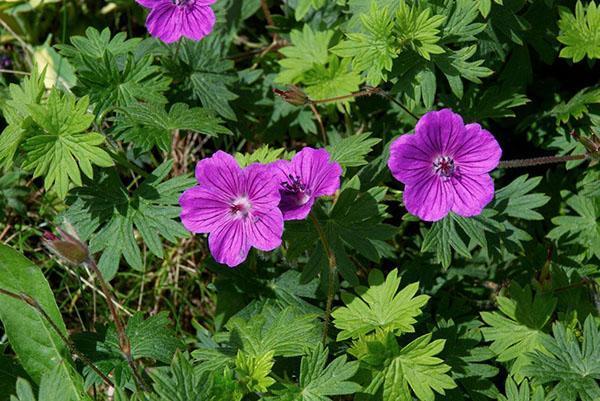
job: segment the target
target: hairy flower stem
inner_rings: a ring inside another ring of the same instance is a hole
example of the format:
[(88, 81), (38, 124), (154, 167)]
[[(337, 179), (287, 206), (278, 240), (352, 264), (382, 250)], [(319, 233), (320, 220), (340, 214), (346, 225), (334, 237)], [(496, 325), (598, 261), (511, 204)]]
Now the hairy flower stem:
[(584, 160), (588, 158), (588, 155), (584, 154), (584, 155), (554, 156), (540, 157), (537, 158), (524, 159), (501, 161), (498, 166), (500, 168), (514, 168), (535, 166), (548, 164), (568, 162), (569, 161)]
[(318, 233), (318, 234), (328, 258), (328, 281), (327, 294), (326, 307), (324, 316), (323, 333), (322, 341), (325, 346), (328, 338), (328, 330), (331, 317), (333, 299), (335, 294), (335, 289), (336, 261), (335, 255), (332, 250), (321, 226), (314, 214), (311, 211), (310, 217)]
[(107, 376), (101, 371), (83, 354), (77, 350), (75, 346), (71, 341), (71, 340), (64, 335), (56, 324), (39, 303), (39, 302), (30, 296), (23, 293), (19, 294), (6, 290), (0, 288), (0, 294), (4, 295), (23, 302), (27, 304), (37, 311), (48, 323), (52, 329), (60, 338), (67, 347), (73, 356), (74, 355), (78, 357), (81, 361), (92, 369), (105, 383), (109, 387), (115, 388), (115, 386)]
[(98, 268), (96, 262), (91, 258), (88, 259), (85, 263), (94, 273), (106, 300), (118, 334), (120, 348), (132, 371), (135, 384), (139, 391), (141, 389), (146, 390), (147, 386), (138, 371), (135, 362), (132, 357), (131, 352), (131, 347), (129, 339), (126, 334), (125, 327), (115, 307), (115, 303), (111, 292), (102, 274)]

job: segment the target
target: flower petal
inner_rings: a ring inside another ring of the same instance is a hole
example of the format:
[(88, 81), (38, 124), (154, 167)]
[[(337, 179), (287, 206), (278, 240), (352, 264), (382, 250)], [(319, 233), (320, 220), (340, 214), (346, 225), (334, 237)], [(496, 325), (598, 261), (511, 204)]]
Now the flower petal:
[(199, 4), (199, 2), (194, 3), (194, 4), (184, 8), (182, 12), (182, 34), (192, 40), (200, 40), (211, 32), (214, 26), (216, 19), (216, 17), (212, 9), (208, 6)]
[(217, 151), (212, 157), (203, 159), (198, 162), (196, 166), (195, 173), (196, 178), (201, 185), (210, 187), (221, 200), (230, 201), (243, 194), (244, 190), (242, 178), (243, 176), (242, 170), (232, 156), (222, 151)]
[(327, 195), (332, 195), (340, 188), (340, 177), (342, 173), (342, 167), (336, 162), (330, 162), (330, 154), (324, 149), (315, 149), (306, 147), (294, 156), (291, 162), (291, 168), (294, 173), (299, 176), (312, 192), (310, 196), (317, 197)]
[(493, 199), (494, 193), (494, 184), (493, 180), (488, 174), (484, 174), (476, 176), (463, 174), (452, 177), (451, 182), (452, 182), (454, 195), (453, 196), (454, 201), (451, 210), (457, 214), (466, 217), (474, 216), (480, 214), (485, 206)]
[(479, 125), (480, 124), (469, 124), (465, 127), (465, 131), (460, 142), (453, 153), (454, 158), (462, 173), (479, 174), (486, 173), (496, 168), (500, 160), (502, 153), (502, 149), (492, 134)]
[(433, 175), (433, 159), (435, 155), (427, 153), (426, 149), (427, 147), (421, 144), (421, 138), (413, 134), (406, 134), (401, 136), (393, 142), (390, 148), (390, 158), (388, 162), (388, 166), (391, 171), (393, 176), (399, 181), (405, 184), (412, 184), (423, 180)]
[(409, 212), (425, 221), (438, 221), (447, 215), (452, 207), (453, 197), (453, 193), (450, 181), (444, 181), (438, 177), (434, 176), (429, 178), (405, 187), (403, 197), (406, 208)]
[(282, 213), (277, 207), (266, 213), (261, 213), (253, 214), (246, 222), (246, 228), (249, 244), (262, 251), (269, 251), (273, 250), (281, 245), (284, 225)]
[(172, 2), (169, 0), (136, 0), (137, 3), (144, 7), (152, 9), (153, 8), (157, 7), (162, 4)]
[(217, 196), (215, 196), (215, 192), (210, 188), (202, 186), (196, 186), (185, 191), (180, 198), (179, 202), (182, 208), (182, 211), (180, 216), (183, 224), (188, 231), (195, 233), (207, 233), (217, 228), (229, 219), (229, 205)]
[(429, 153), (434, 156), (441, 155), (447, 155), (448, 151), (454, 148), (457, 142), (462, 136), (464, 129), (464, 123), (462, 117), (458, 114), (449, 109), (443, 109), (439, 111), (434, 111), (426, 113), (418, 122), (415, 129), (415, 134), (419, 137)]
[(244, 183), (243, 189), (252, 203), (253, 210), (264, 212), (277, 208), (280, 201), (279, 186), (279, 182), (273, 177), (270, 166), (255, 163), (243, 169)]
[(146, 23), (147, 28), (151, 35), (156, 37), (166, 43), (171, 43), (176, 41), (182, 36), (181, 27), (181, 10), (174, 4), (169, 1), (160, 4), (149, 13)]
[(234, 267), (240, 264), (246, 260), (250, 247), (244, 225), (243, 219), (235, 219), (226, 222), (210, 233), (208, 242), (210, 251), (213, 257), (217, 262), (228, 265), (230, 267)]

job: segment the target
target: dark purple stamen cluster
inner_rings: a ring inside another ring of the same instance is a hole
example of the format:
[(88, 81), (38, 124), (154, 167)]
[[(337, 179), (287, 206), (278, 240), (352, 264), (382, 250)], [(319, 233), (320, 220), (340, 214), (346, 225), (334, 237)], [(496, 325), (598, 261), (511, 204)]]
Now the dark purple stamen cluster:
[(295, 193), (293, 194), (304, 192), (308, 192), (308, 188), (306, 186), (301, 180), (299, 176), (297, 175), (288, 174), (288, 181), (281, 182), (281, 185), (284, 191), (291, 193)]
[(439, 175), (443, 177), (448, 177), (446, 178), (452, 177), (456, 169), (454, 161), (451, 157), (447, 156), (440, 156), (434, 160), (433, 164), (434, 172)]

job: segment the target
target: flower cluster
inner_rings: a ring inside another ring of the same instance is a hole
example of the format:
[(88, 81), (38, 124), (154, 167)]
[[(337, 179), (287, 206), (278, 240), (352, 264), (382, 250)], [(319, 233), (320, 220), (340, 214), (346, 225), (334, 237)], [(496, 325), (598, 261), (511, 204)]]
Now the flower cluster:
[[(327, 150), (306, 147), (290, 160), (282, 160), (266, 165), (256, 163), (242, 169), (232, 156), (221, 151), (197, 164), (196, 175), (198, 185), (184, 192), (180, 199), (182, 210), (181, 218), (185, 227), (193, 233), (209, 233), (209, 247), (214, 259), (231, 267), (237, 266), (245, 260), (251, 247), (268, 252), (280, 246), (285, 220), (300, 220), (307, 217), (316, 199), (322, 196), (332, 195), (339, 189), (342, 170), (339, 164), (330, 160)], [(392, 143), (388, 165), (394, 177), (405, 185), (403, 196), (407, 211), (426, 221), (438, 221), (451, 211), (465, 217), (478, 215), (494, 196), (494, 183), (488, 172), (497, 167), (502, 152), (500, 146), (490, 133), (477, 124), (464, 124), (461, 116), (448, 109), (426, 113), (418, 122), (414, 134), (402, 135)]]
[(304, 148), (290, 161), (282, 160), (266, 165), (255, 163), (245, 168), (241, 168), (232, 156), (220, 150), (212, 156), (198, 162), (195, 173), (199, 185), (193, 187), (184, 192), (180, 199), (182, 209), (181, 218), (184, 225), (191, 233), (209, 233), (209, 247), (214, 259), (231, 267), (237, 266), (245, 260), (251, 247), (270, 252), (280, 246), (283, 232), (284, 220), (305, 219), (316, 199), (321, 196), (332, 195), (339, 189), (342, 170), (339, 164), (330, 161), (329, 153), (323, 149)]

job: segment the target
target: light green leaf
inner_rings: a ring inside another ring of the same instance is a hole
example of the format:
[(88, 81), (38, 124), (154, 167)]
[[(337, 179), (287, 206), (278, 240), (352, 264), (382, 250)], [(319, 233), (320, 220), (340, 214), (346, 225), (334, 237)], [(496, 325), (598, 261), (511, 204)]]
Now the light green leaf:
[(334, 326), (341, 330), (337, 337), (337, 341), (359, 337), (374, 331), (399, 333), (414, 332), (413, 324), (416, 322), (415, 317), (422, 313), (421, 308), (426, 304), (429, 297), (425, 295), (415, 296), (419, 287), (419, 283), (413, 283), (398, 291), (401, 282), (396, 269), (390, 272), (384, 282), (382, 272), (373, 269), (369, 275), (369, 288), (359, 296), (353, 296), (345, 300), (346, 306), (336, 309), (332, 314)]
[(564, 7), (559, 8), (560, 19), (558, 23), (561, 32), (557, 38), (559, 42), (563, 43), (565, 46), (561, 51), (559, 55), (564, 58), (570, 58), (576, 63), (582, 60), (586, 56), (591, 60), (600, 58), (600, 9), (594, 1), (587, 2), (586, 6), (579, 0), (578, 0), (575, 7), (575, 15), (568, 9)]

